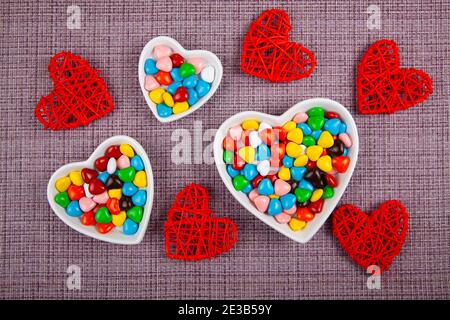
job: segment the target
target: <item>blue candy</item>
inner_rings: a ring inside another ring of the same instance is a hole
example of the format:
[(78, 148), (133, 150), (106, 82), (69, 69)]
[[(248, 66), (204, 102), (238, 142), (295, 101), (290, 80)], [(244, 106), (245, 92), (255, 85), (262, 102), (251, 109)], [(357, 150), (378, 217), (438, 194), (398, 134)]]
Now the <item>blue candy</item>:
[(304, 174), (306, 173), (307, 169), (306, 167), (291, 167), (290, 170), (291, 176), (293, 180), (298, 181), (302, 180)]
[(174, 95), (177, 89), (182, 86), (182, 82), (174, 82), (170, 84), (167, 88), (167, 92), (168, 92), (172, 95)]
[(102, 173), (98, 174), (97, 178), (104, 184), (106, 184), (106, 182), (109, 176), (109, 175), (106, 171), (104, 172), (100, 172)]
[(268, 214), (272, 216), (274, 216), (282, 212), (282, 205), (279, 199), (273, 198), (272, 198), (269, 203), (268, 210)]
[(168, 107), (166, 104), (162, 103), (156, 106), (158, 115), (164, 118), (168, 117), (168, 116), (172, 115), (172, 108)]
[(287, 168), (291, 168), (293, 165), (294, 159), (286, 155), (285, 155), (282, 160), (282, 162), (283, 166)]
[(136, 171), (140, 171), (144, 170), (144, 164), (141, 157), (139, 155), (135, 155), (135, 156), (131, 158), (130, 165), (135, 168)]
[(144, 206), (146, 202), (147, 198), (147, 195), (145, 190), (138, 190), (132, 197), (132, 201), (135, 206)]
[(348, 155), (348, 151), (350, 151), (346, 148), (344, 148), (343, 155), (343, 156), (347, 156)]
[(190, 106), (194, 105), (199, 99), (199, 97), (197, 93), (194, 89), (187, 89), (188, 93), (188, 99), (187, 101)]
[(233, 165), (227, 165), (226, 170), (227, 168), (227, 172), (231, 178), (233, 178), (240, 174), (239, 170), (235, 170), (232, 166)]
[(315, 190), (314, 186), (309, 182), (306, 180), (302, 179), (299, 184), (298, 188), (305, 189), (306, 189), (312, 192)]
[(66, 209), (66, 211), (69, 216), (76, 217), (80, 217), (83, 213), (81, 209), (80, 210), (79, 202), (74, 200), (69, 203)]
[(272, 182), (267, 178), (265, 178), (261, 180), (258, 186), (258, 193), (261, 195), (270, 195), (274, 193), (274, 188)]
[(248, 194), (253, 188), (250, 182), (246, 187), (243, 188), (245, 189), (240, 190), (243, 192)]
[(211, 85), (205, 81), (203, 80), (198, 80), (197, 84), (195, 87), (195, 89), (198, 94), (198, 95), (200, 98), (204, 96), (210, 91), (211, 87)]
[(340, 119), (334, 118), (326, 121), (324, 125), (324, 130), (329, 131), (332, 135), (336, 135), (340, 133), (339, 132), (341, 123)]
[(183, 80), (183, 86), (187, 88), (192, 88), (196, 87), (198, 80), (197, 76), (195, 74), (188, 77)]
[(295, 204), (297, 200), (295, 195), (291, 193), (289, 193), (280, 197), (281, 204), (284, 210), (288, 210), (292, 208)]
[(347, 129), (347, 127), (345, 123), (343, 122), (341, 122), (339, 129), (339, 134), (344, 133), (346, 133)]
[(146, 60), (144, 66), (144, 70), (147, 75), (152, 75), (156, 74), (159, 70), (156, 68), (156, 64), (155, 60), (149, 58), (149, 59)]
[(257, 161), (262, 161), (270, 159), (271, 154), (270, 149), (267, 145), (263, 144), (262, 144), (257, 147), (256, 155), (255, 157)]
[(317, 141), (319, 138), (322, 132), (322, 130), (316, 130), (318, 131), (313, 131), (310, 135)]
[(138, 229), (139, 225), (130, 219), (128, 218), (124, 221), (123, 228), (123, 233), (126, 235), (132, 235), (136, 233)]
[(296, 126), (302, 130), (304, 136), (310, 135), (312, 132), (312, 131), (308, 124), (306, 123), (300, 123)]
[(246, 164), (242, 170), (242, 172), (241, 174), (249, 181), (253, 180), (258, 174), (258, 172), (255, 164)]
[(129, 182), (125, 182), (122, 187), (122, 191), (123, 195), (127, 196), (131, 196), (135, 194), (138, 190), (138, 189), (133, 183)]
[(170, 72), (171, 77), (174, 82), (180, 82), (184, 79), (180, 76), (180, 72), (179, 68), (173, 68)]

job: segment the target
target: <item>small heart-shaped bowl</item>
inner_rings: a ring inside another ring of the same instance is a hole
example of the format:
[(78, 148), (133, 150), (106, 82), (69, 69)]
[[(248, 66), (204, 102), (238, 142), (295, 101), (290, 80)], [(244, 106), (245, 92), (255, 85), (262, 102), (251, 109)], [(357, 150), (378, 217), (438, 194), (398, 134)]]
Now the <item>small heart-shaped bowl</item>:
[[(279, 116), (275, 116), (253, 111), (243, 112), (234, 115), (228, 119), (221, 125), (216, 134), (214, 142), (214, 156), (216, 165), (220, 175), (226, 186), (233, 196), (249, 211), (259, 219), (279, 232), (299, 243), (306, 243), (315, 235), (330, 215), (338, 203), (348, 184), (355, 168), (358, 156), (359, 146), (359, 139), (356, 125), (353, 118), (347, 109), (337, 102), (329, 99), (321, 98), (316, 98), (303, 101), (296, 104), (283, 114)], [(253, 205), (245, 193), (236, 191), (233, 186), (232, 181), (226, 170), (226, 166), (223, 160), (223, 140), (227, 135), (228, 129), (234, 126), (239, 125), (246, 119), (256, 119), (267, 123), (273, 126), (282, 125), (286, 122), (292, 119), (295, 114), (299, 112), (305, 112), (314, 106), (320, 106), (326, 111), (332, 111), (338, 113), (347, 126), (347, 133), (352, 137), (352, 146), (349, 150), (348, 157), (351, 159), (350, 164), (346, 172), (337, 176), (338, 181), (338, 185), (334, 190), (334, 196), (324, 201), (322, 212), (316, 215), (312, 221), (308, 222), (305, 228), (299, 231), (293, 232), (287, 224), (280, 224), (271, 216), (265, 213), (261, 213)]]
[[(139, 60), (138, 75), (142, 92), (149, 107), (157, 119), (162, 123), (171, 122), (182, 118), (194, 112), (202, 106), (212, 97), (219, 86), (223, 75), (223, 67), (218, 57), (210, 51), (200, 50), (185, 50), (175, 39), (165, 36), (160, 36), (152, 39), (146, 44), (142, 51)], [(211, 85), (210, 91), (186, 111), (178, 114), (173, 114), (166, 118), (159, 116), (156, 108), (156, 104), (152, 102), (144, 86), (145, 76), (144, 66), (145, 62), (148, 58), (152, 58), (153, 48), (158, 45), (165, 45), (173, 50), (174, 53), (178, 53), (183, 56), (186, 60), (191, 57), (198, 57), (202, 58), (215, 69), (215, 77)]]
[[(111, 137), (100, 144), (86, 161), (66, 164), (54, 172), (49, 181), (47, 188), (47, 196), (49, 204), (58, 217), (66, 224), (73, 229), (83, 234), (99, 240), (117, 244), (137, 244), (141, 242), (144, 236), (149, 220), (153, 203), (154, 189), (154, 182), (152, 168), (147, 154), (142, 146), (133, 138), (121, 135)], [(119, 145), (122, 144), (128, 144), (133, 147), (137, 155), (141, 156), (142, 160), (144, 164), (147, 178), (147, 186), (145, 189), (147, 193), (147, 200), (144, 209), (143, 217), (138, 230), (134, 235), (125, 235), (122, 231), (122, 227), (116, 227), (108, 233), (104, 234), (99, 233), (94, 226), (87, 226), (82, 224), (80, 218), (76, 217), (72, 217), (67, 214), (64, 208), (60, 206), (54, 201), (54, 197), (58, 192), (55, 187), (55, 182), (60, 178), (67, 175), (72, 171), (84, 168), (90, 168), (94, 169), (94, 161), (99, 157), (103, 156), (107, 148), (112, 145)]]

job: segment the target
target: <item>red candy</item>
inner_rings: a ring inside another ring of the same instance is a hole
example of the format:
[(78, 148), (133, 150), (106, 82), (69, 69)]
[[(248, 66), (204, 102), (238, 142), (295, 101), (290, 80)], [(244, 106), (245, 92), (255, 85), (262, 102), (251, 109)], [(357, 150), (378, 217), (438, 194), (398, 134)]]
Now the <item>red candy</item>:
[(306, 165), (306, 166), (308, 170), (312, 170), (312, 169), (316, 168), (317, 164), (316, 166), (316, 162), (312, 161), (308, 161)]
[(325, 175), (325, 179), (327, 183), (330, 187), (334, 187), (333, 188), (337, 186), (337, 179), (332, 175), (328, 173)]
[(179, 67), (184, 63), (184, 59), (180, 54), (176, 53), (175, 53), (171, 55), (170, 58), (172, 62), (173, 67), (175, 68)]
[(249, 136), (249, 134), (252, 132), (249, 130), (247, 130), (243, 132), (242, 137), (242, 141), (244, 145), (244, 146), (248, 146), (250, 145)]
[(105, 234), (109, 232), (114, 228), (114, 224), (110, 222), (110, 223), (103, 224), (101, 223), (97, 223), (96, 227), (98, 232), (102, 234)]
[(228, 136), (224, 138), (223, 143), (223, 148), (226, 150), (232, 151), (236, 151), (237, 150), (237, 146), (236, 141), (231, 138), (231, 137)]
[(256, 189), (261, 181), (264, 177), (260, 175), (258, 175), (251, 181), (253, 188), (255, 188)]
[(109, 147), (108, 147), (105, 152), (105, 156), (109, 158), (112, 158), (110, 157), (117, 159), (122, 155), (120, 151), (120, 147), (117, 145), (113, 145)]
[(347, 168), (348, 169), (350, 162), (350, 158), (349, 158), (345, 156), (339, 156), (332, 158), (332, 164), (333, 168), (335, 168), (337, 172), (342, 173), (346, 172)]
[(104, 185), (99, 179), (95, 178), (89, 183), (89, 192), (93, 195), (97, 195), (102, 193), (106, 191), (106, 187)]
[(169, 72), (165, 72), (160, 70), (156, 75), (155, 78), (159, 84), (163, 85), (167, 85), (167, 86), (171, 84), (172, 83), (172, 79)]
[(90, 212), (85, 212), (81, 217), (81, 223), (84, 225), (91, 226), (89, 225), (94, 225), (96, 224), (94, 216), (94, 212), (92, 211), (88, 211)]
[(112, 214), (116, 215), (120, 213), (120, 211), (119, 200), (116, 198), (109, 198), (106, 204), (106, 206), (109, 212)]
[(334, 112), (328, 111), (329, 112), (325, 112), (325, 118), (331, 119), (336, 118), (336, 119), (340, 119), (340, 118), (339, 114), (338, 114)]
[(279, 126), (275, 126), (277, 127), (273, 127), (273, 129), (275, 132), (280, 142), (284, 142), (286, 139), (287, 134), (285, 129)]
[(84, 188), (82, 186), (70, 185), (67, 191), (68, 195), (71, 200), (78, 200), (85, 196)]
[(238, 170), (242, 170), (245, 165), (245, 161), (239, 156), (236, 153), (234, 156), (232, 165), (233, 169)]
[(297, 217), (299, 220), (308, 222), (313, 220), (315, 215), (315, 214), (310, 211), (307, 207), (301, 207), (297, 209)]
[(173, 96), (173, 100), (176, 102), (184, 102), (188, 100), (188, 93), (186, 88), (182, 86), (177, 88)]
[(276, 134), (274, 130), (269, 128), (263, 130), (259, 133), (260, 137), (264, 144), (270, 146), (275, 142), (276, 138)]
[(94, 163), (95, 168), (101, 172), (106, 171), (109, 158), (105, 156), (103, 156), (101, 157), (96, 159)]
[(82, 178), (84, 182), (89, 184), (96, 176), (97, 178), (98, 172), (95, 170), (87, 168), (83, 168), (81, 171)]
[(315, 214), (320, 213), (322, 211), (324, 202), (324, 199), (319, 199), (318, 201), (312, 202), (307, 206), (310, 211)]
[(286, 150), (285, 144), (281, 143), (282, 144), (276, 144), (272, 145), (270, 149), (271, 151), (271, 157), (275, 159), (279, 159), (281, 161), (282, 158), (284, 157)]

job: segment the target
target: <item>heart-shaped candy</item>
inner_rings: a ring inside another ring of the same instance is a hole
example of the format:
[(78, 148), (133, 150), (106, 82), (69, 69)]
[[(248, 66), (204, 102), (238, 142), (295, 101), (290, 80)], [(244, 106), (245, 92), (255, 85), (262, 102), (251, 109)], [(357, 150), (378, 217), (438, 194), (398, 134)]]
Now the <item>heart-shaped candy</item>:
[[(68, 164), (56, 170), (48, 182), (47, 195), (50, 206), (59, 218), (70, 227), (83, 234), (104, 241), (121, 244), (137, 244), (141, 242), (144, 236), (150, 217), (153, 199), (153, 172), (147, 154), (141, 145), (135, 140), (127, 136), (115, 136), (103, 141), (86, 161)], [(109, 163), (111, 159), (119, 159), (125, 155), (133, 157), (128, 162), (128, 168), (123, 168), (124, 172), (122, 178), (133, 182), (122, 181), (116, 173), (110, 174), (105, 170), (100, 173), (93, 169), (97, 166), (103, 168), (105, 162)], [(135, 180), (137, 184), (134, 203), (132, 198), (123, 194), (123, 190), (128, 183), (134, 184)], [(68, 176), (69, 184), (65, 183)], [(107, 162), (103, 157), (109, 158)]]
[(332, 220), (333, 233), (339, 241), (342, 247), (354, 261), (365, 269), (372, 265), (378, 266), (382, 272), (389, 268), (393, 260), (400, 252), (404, 243), (408, 228), (408, 213), (402, 203), (396, 200), (390, 200), (383, 203), (375, 210), (368, 215), (356, 207), (349, 204), (338, 207), (334, 212)]
[(393, 113), (397, 111), (406, 109), (425, 101), (432, 92), (432, 80), (425, 72), (412, 68), (400, 68), (400, 58), (397, 46), (395, 42), (391, 40), (379, 40), (370, 46), (358, 65), (356, 85), (357, 91), (357, 103), (360, 113), (365, 114)]
[[(149, 107), (157, 119), (161, 122), (169, 122), (177, 120), (190, 114), (198, 109), (212, 97), (220, 84), (223, 72), (222, 64), (216, 55), (208, 51), (200, 50), (186, 50), (175, 40), (169, 37), (160, 36), (152, 39), (146, 44), (141, 53), (139, 61), (138, 74), (142, 92)], [(179, 87), (185, 90), (178, 93), (175, 100), (174, 93)], [(195, 77), (197, 81), (193, 81), (189, 76)], [(164, 69), (159, 71), (158, 67)]]
[[(308, 242), (320, 228), (332, 212), (348, 185), (357, 161), (359, 141), (356, 125), (350, 113), (340, 104), (332, 100), (319, 98), (307, 100), (297, 104), (280, 116), (274, 116), (252, 111), (239, 113), (226, 120), (217, 131), (214, 143), (214, 157), (220, 176), (231, 193), (244, 207), (258, 218), (276, 230), (294, 240), (303, 243)], [(327, 149), (340, 141), (338, 136), (331, 136), (332, 144), (327, 133), (329, 128), (328, 121), (335, 119), (334, 113), (339, 116), (339, 131), (346, 132), (351, 139), (351, 147), (335, 150), (336, 154), (332, 157), (327, 154)], [(265, 144), (261, 144), (255, 149), (249, 145), (250, 132), (257, 132), (264, 137), (265, 142), (272, 140), (270, 148)], [(226, 137), (232, 137), (237, 138), (235, 152), (223, 149), (223, 142)], [(267, 139), (271, 134), (264, 134), (268, 130), (274, 130), (273, 138)], [(259, 174), (250, 176), (255, 164)], [(313, 132), (310, 127), (316, 125), (320, 126)], [(303, 143), (313, 142), (307, 148)], [(329, 165), (338, 167), (330, 171)], [(263, 130), (259, 131), (260, 124), (264, 124)], [(242, 134), (239, 134), (238, 126), (241, 126)], [(290, 219), (286, 216), (276, 217), (280, 214), (288, 215)], [(259, 152), (260, 147), (267, 151)], [(331, 115), (328, 119), (324, 114)]]

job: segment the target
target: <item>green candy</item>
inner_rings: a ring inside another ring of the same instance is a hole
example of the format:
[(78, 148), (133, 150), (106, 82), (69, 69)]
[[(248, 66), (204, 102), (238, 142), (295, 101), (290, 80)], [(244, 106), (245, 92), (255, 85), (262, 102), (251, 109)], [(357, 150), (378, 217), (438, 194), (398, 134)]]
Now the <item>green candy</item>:
[(134, 168), (130, 166), (130, 167), (118, 170), (117, 173), (118, 176), (121, 181), (126, 182), (130, 182), (134, 179), (136, 172)]
[(322, 116), (313, 116), (308, 118), (308, 124), (312, 131), (316, 131), (321, 129), (323, 126), (325, 122), (325, 118)]
[(183, 63), (180, 67), (180, 75), (182, 78), (186, 78), (194, 74), (195, 74), (195, 68), (192, 64), (188, 63)]
[(54, 201), (61, 206), (61, 207), (66, 208), (70, 202), (70, 200), (68, 196), (67, 192), (61, 192), (57, 194), (56, 194), (54, 198)]
[(328, 199), (333, 197), (334, 196), (334, 192), (333, 188), (327, 185), (327, 186), (324, 187), (323, 192), (322, 198), (324, 199)]
[(127, 217), (136, 223), (140, 223), (143, 217), (143, 208), (138, 206), (135, 206), (133, 207), (127, 211)]
[(229, 150), (225, 150), (223, 154), (223, 161), (227, 164), (231, 164), (233, 162), (234, 154), (233, 152)]
[(311, 136), (305, 136), (303, 139), (303, 140), (302, 144), (306, 146), (307, 147), (315, 145), (316, 143), (315, 139)]
[(310, 109), (307, 112), (308, 117), (324, 117), (325, 113), (324, 109), (321, 107), (314, 107)]
[(305, 202), (305, 201), (309, 200), (312, 194), (313, 193), (309, 190), (301, 188), (296, 188), (294, 192), (297, 198), (297, 201), (301, 203)]
[(112, 221), (112, 217), (107, 208), (106, 207), (102, 207), (98, 209), (95, 215), (95, 220), (97, 223), (101, 223), (103, 224), (108, 223)]
[(249, 182), (244, 176), (240, 175), (239, 175), (233, 178), (233, 185), (236, 190), (239, 191), (243, 190), (249, 183)]

